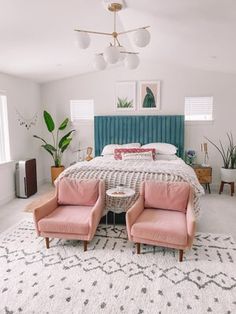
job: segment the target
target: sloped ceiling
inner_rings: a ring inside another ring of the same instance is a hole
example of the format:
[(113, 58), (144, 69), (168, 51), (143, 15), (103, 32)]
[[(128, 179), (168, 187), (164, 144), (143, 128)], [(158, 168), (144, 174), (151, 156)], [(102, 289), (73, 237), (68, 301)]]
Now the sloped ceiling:
[[(111, 13), (105, 10), (102, 1), (98, 0), (0, 0), (0, 71), (30, 79), (39, 82), (43, 82), (94, 71), (92, 64), (94, 52), (101, 52), (110, 43), (105, 36), (92, 36), (90, 47), (86, 50), (79, 50), (74, 43), (74, 27), (107, 32), (112, 31), (113, 25), (113, 17)], [(125, 0), (126, 8), (118, 14), (118, 30), (125, 30), (147, 25), (151, 25), (151, 43), (145, 48), (135, 48), (132, 43), (132, 35), (126, 35), (122, 37), (122, 42), (130, 49), (140, 52), (141, 62), (166, 62), (213, 71), (236, 73), (236, 37), (235, 33), (236, 27), (236, 0)]]

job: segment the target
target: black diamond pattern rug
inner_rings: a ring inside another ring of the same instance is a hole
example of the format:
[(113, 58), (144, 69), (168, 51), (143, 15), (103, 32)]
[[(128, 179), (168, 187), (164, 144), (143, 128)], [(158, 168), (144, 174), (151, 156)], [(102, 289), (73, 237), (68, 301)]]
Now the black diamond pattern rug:
[(204, 313), (231, 314), (236, 313), (236, 245), (231, 236), (201, 233), (197, 233), (192, 250), (186, 252), (182, 263), (178, 262), (177, 251), (170, 249), (142, 245), (142, 255), (136, 255), (134, 245), (128, 241), (125, 228), (121, 226), (99, 226), (95, 237), (88, 247), (88, 251), (83, 253), (83, 247), (80, 241), (53, 239), (48, 251), (45, 247), (44, 239), (36, 237), (32, 220), (25, 220), (0, 235), (0, 313), (47, 313), (51, 314), (70, 313), (158, 313), (162, 314), (171, 313)]

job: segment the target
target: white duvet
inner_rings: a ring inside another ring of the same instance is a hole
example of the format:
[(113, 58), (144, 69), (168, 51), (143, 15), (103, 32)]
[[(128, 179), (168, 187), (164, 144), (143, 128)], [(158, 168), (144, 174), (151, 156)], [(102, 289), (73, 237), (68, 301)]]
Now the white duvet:
[(120, 184), (124, 184), (126, 187), (130, 187), (136, 191), (134, 197), (127, 199), (112, 198), (108, 197), (106, 199), (106, 206), (104, 214), (110, 210), (119, 213), (127, 210), (133, 203), (137, 199), (139, 191), (140, 183), (145, 180), (172, 181), (182, 181), (189, 182), (193, 188), (194, 192), (194, 208), (196, 216), (198, 216), (200, 211), (199, 201), (199, 197), (204, 194), (204, 190), (200, 184), (193, 169), (184, 163), (183, 159), (177, 158), (174, 160), (165, 160), (147, 161), (143, 160), (121, 161), (114, 160), (113, 156), (107, 156), (105, 157), (97, 157), (88, 162), (80, 162), (68, 168), (59, 176), (58, 180), (65, 176), (72, 178), (84, 179), (93, 178), (101, 179), (105, 180), (106, 185), (106, 189), (114, 188)]

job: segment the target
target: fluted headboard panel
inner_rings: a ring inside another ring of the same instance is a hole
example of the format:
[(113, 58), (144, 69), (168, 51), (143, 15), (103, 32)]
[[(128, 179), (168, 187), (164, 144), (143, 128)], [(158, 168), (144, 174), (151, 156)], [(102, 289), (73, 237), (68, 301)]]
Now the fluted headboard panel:
[(108, 144), (121, 144), (135, 142), (141, 143), (142, 145), (153, 142), (163, 142), (170, 143), (178, 147), (178, 156), (183, 158), (184, 148), (184, 115), (173, 115), (157, 116), (151, 115), (153, 116), (95, 116), (94, 126), (95, 136), (95, 155), (99, 157), (104, 146)]

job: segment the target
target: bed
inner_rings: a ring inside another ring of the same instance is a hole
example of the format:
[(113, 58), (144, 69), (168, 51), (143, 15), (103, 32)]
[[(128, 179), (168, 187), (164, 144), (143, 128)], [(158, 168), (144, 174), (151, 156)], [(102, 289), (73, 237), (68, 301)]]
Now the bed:
[[(96, 178), (105, 180), (106, 189), (110, 189), (122, 184), (135, 190), (135, 195), (131, 198), (127, 199), (111, 198), (107, 197), (104, 215), (109, 211), (117, 213), (125, 212), (134, 202), (138, 196), (140, 184), (144, 180), (173, 181), (182, 181), (189, 182), (193, 188), (194, 192), (194, 209), (197, 217), (200, 212), (200, 207), (199, 200), (204, 191), (197, 178), (192, 168), (185, 164), (183, 160), (184, 144), (184, 117), (179, 115), (177, 116), (96, 116), (94, 125), (95, 139), (95, 153), (96, 157), (91, 161), (87, 162), (80, 162), (66, 169), (60, 176), (58, 180), (65, 176), (74, 179), (81, 179)], [(143, 144), (155, 142), (160, 142), (171, 143), (177, 147), (178, 157), (172, 160), (160, 160), (150, 161), (142, 160), (132, 161), (114, 160), (113, 156), (100, 156), (102, 150), (105, 145), (114, 143), (121, 144), (136, 142)]]

